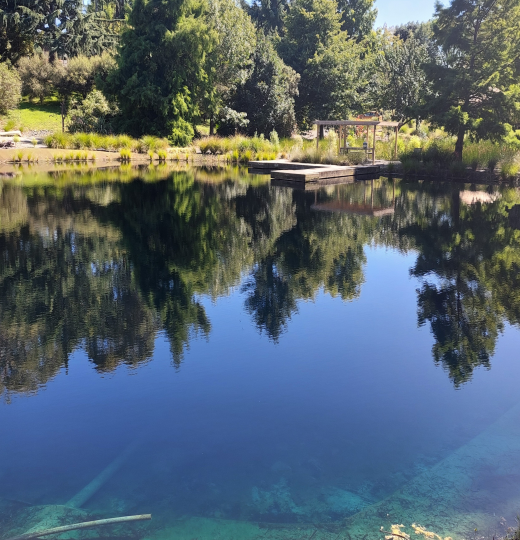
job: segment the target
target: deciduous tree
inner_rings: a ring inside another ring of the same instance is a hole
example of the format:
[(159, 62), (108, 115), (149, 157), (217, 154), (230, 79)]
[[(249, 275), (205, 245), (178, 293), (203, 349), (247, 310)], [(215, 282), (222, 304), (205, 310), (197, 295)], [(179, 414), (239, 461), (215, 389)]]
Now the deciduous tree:
[(461, 159), (465, 136), (469, 133), (478, 138), (501, 138), (505, 133), (505, 127), (512, 104), (508, 98), (509, 88), (519, 80), (520, 44), (520, 0), (453, 0), (447, 8), (437, 3), (433, 30), (435, 39), (442, 52), (442, 63), (429, 63), (428, 74), (433, 87), (435, 98), (430, 100), (427, 109), (432, 120), (457, 136), (455, 154)]
[(432, 93), (430, 83), (427, 78), (424, 65), (429, 59), (427, 45), (416, 38), (414, 32), (410, 31), (402, 38), (395, 34), (385, 33), (380, 37), (380, 47), (375, 56), (375, 74), (371, 91), (374, 105), (378, 109), (390, 111), (394, 120), (404, 123), (411, 119), (419, 119), (421, 109), (425, 106)]
[(21, 81), (19, 76), (15, 70), (10, 68), (4, 63), (0, 63), (0, 114), (5, 115), (10, 110), (18, 107), (21, 97)]
[(256, 40), (256, 34), (255, 27), (248, 14), (233, 0), (209, 0), (208, 26), (214, 30), (217, 36), (216, 46), (207, 57), (207, 72), (211, 79), (211, 90), (206, 95), (206, 106), (210, 120), (210, 134), (213, 134), (214, 125), (222, 107), (228, 104), (233, 93), (239, 85), (243, 85), (252, 73)]
[(342, 30), (346, 31), (350, 36), (360, 40), (371, 32), (377, 16), (377, 9), (373, 8), (374, 0), (338, 0), (338, 8), (341, 15), (341, 20)]

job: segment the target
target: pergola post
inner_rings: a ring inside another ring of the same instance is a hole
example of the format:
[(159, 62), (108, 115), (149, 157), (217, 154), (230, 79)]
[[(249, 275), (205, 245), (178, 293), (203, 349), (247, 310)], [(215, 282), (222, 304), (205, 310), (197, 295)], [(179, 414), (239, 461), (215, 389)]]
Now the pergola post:
[(375, 162), (375, 156), (376, 138), (376, 125), (374, 125), (373, 130), (373, 139), (372, 158), (372, 163), (374, 166)]
[(320, 130), (319, 123), (316, 123), (316, 151), (320, 150), (319, 149), (319, 140)]

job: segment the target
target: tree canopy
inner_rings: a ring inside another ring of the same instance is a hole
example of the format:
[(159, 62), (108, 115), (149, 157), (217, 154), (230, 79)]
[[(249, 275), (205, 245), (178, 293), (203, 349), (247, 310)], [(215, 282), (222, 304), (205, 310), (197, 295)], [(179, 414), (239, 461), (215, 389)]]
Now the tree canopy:
[(506, 134), (506, 124), (513, 104), (509, 98), (511, 87), (519, 82), (520, 71), (520, 34), (518, 30), (520, 19), (520, 0), (452, 0), (451, 4), (444, 8), (439, 2), (436, 6), (433, 28), (434, 39), (443, 54), (439, 62), (430, 62), (427, 67), (427, 73), (432, 85), (433, 97), (427, 104), (426, 111), (431, 119), (457, 137), (455, 152), (461, 159), (465, 136), (468, 132), (475, 137), (498, 139)]
[(208, 27), (207, 17), (208, 5), (202, 0), (136, 0), (129, 19), (130, 27), (123, 32), (117, 69), (109, 78), (105, 89), (117, 98), (121, 109), (121, 130), (137, 136), (147, 133), (169, 137), (174, 144), (185, 145), (193, 139), (193, 124), (200, 114), (198, 96), (203, 96), (212, 90), (208, 83), (210, 79), (206, 70), (206, 58), (217, 45), (217, 33)]
[(327, 119), (333, 117), (346, 117), (349, 110), (355, 107), (358, 88), (364, 86), (361, 67), (361, 46), (341, 28), (341, 17), (336, 0), (293, 0), (285, 20), (285, 32), (280, 45), (281, 56), (287, 64), (300, 74), (299, 95), (296, 101), (296, 115), (299, 127), (308, 129), (315, 119)]
[(16, 63), (21, 57), (44, 50), (50, 53), (52, 59), (57, 55), (74, 55), (82, 53), (88, 55), (98, 54), (115, 45), (116, 36), (106, 24), (98, 19), (95, 13), (84, 13), (83, 0), (7, 0), (0, 6), (0, 61), (8, 60), (12, 63)]

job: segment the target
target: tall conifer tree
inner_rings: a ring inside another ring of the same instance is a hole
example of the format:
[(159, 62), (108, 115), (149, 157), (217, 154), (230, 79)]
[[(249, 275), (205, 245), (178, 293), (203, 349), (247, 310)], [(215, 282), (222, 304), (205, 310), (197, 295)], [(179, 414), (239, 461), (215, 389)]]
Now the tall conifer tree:
[(169, 137), (174, 144), (187, 145), (194, 136), (193, 124), (199, 116), (200, 97), (211, 91), (210, 79), (205, 71), (206, 55), (212, 51), (217, 40), (216, 32), (208, 27), (206, 16), (208, 5), (202, 0), (136, 0), (129, 19), (131, 27), (123, 33), (118, 68), (110, 78), (105, 90), (118, 98), (123, 120), (120, 128), (133, 135), (154, 134)]

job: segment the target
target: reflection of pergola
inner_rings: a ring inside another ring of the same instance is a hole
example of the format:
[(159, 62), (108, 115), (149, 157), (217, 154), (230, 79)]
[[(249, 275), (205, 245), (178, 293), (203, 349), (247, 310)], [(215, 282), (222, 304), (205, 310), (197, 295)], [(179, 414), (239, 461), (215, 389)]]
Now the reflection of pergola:
[[(373, 120), (316, 120), (315, 123), (317, 128), (316, 147), (318, 149), (320, 134), (320, 126), (337, 126), (339, 131), (338, 152), (349, 152), (350, 150), (363, 151), (367, 154), (372, 153), (372, 163), (375, 164), (375, 153), (376, 131), (377, 127), (390, 127), (394, 129), (395, 135), (395, 139), (394, 158), (397, 158), (397, 144), (399, 128), (399, 123)], [(367, 130), (366, 139), (367, 137), (367, 147), (350, 147), (347, 144), (347, 127), (351, 126), (366, 126)], [(368, 148), (368, 143), (370, 135), (370, 127), (373, 127), (373, 135), (372, 148)]]
[(377, 217), (392, 214), (394, 213), (395, 197), (395, 183), (393, 189), (392, 202), (391, 206), (384, 207), (382, 206), (374, 206), (374, 183), (372, 179), (371, 184), (370, 202), (367, 202), (366, 191), (366, 182), (364, 188), (364, 192), (363, 203), (352, 202), (348, 200), (343, 200), (339, 198), (339, 190), (337, 190), (338, 199), (337, 199), (320, 203), (317, 202), (317, 193), (315, 193), (315, 203), (311, 206), (311, 210), (334, 212), (363, 215), (369, 215)]

